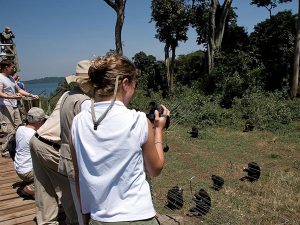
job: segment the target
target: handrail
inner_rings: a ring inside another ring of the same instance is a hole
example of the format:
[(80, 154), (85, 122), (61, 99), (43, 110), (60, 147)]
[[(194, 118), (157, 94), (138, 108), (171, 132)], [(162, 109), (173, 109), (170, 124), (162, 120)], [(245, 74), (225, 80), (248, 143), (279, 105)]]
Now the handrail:
[(17, 54), (16, 47), (15, 43), (7, 44), (0, 43), (0, 60), (7, 59), (7, 58), (13, 60), (17, 71), (20, 71), (19, 66)]

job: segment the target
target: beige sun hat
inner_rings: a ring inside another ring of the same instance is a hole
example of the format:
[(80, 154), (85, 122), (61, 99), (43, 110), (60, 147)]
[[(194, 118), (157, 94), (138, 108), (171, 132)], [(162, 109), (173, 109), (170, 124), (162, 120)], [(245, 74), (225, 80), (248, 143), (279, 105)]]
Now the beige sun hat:
[(32, 107), (28, 112), (26, 117), (28, 122), (30, 123), (34, 123), (39, 122), (43, 120), (48, 118), (48, 117), (45, 113), (43, 109), (36, 107)]
[(68, 84), (75, 82), (79, 83), (80, 82), (85, 81), (83, 80), (88, 80), (88, 71), (91, 64), (91, 61), (89, 60), (82, 60), (78, 62), (76, 68), (76, 73), (77, 74), (68, 76), (65, 78)]

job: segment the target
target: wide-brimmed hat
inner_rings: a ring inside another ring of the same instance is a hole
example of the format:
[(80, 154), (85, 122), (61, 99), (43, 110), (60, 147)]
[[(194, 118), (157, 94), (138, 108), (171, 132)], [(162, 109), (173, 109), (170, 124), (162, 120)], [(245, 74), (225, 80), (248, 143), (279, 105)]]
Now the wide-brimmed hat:
[(76, 73), (77, 74), (68, 76), (65, 78), (68, 84), (72, 83), (73, 82), (77, 82), (77, 83), (81, 82), (86, 79), (87, 81), (88, 77), (88, 71), (91, 64), (91, 61), (87, 60), (82, 60), (78, 62), (76, 68)]
[(43, 120), (48, 118), (48, 117), (45, 113), (43, 109), (37, 107), (33, 107), (28, 111), (27, 115), (26, 119), (27, 118), (28, 123), (34, 123), (39, 122)]

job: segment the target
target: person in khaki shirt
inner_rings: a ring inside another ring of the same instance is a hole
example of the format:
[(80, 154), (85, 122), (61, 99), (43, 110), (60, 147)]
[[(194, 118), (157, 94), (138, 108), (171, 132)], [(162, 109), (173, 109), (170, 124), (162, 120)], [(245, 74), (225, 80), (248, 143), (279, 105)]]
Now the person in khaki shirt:
[(59, 205), (61, 204), (66, 215), (66, 224), (71, 225), (78, 225), (76, 210), (73, 203), (70, 199), (72, 199), (68, 178), (58, 172), (58, 165), (60, 156), (59, 152), (60, 146), (60, 105), (62, 99), (66, 93), (58, 101), (53, 112), (46, 121), (37, 131), (30, 141), (30, 149), (35, 179), (35, 193), (36, 215), (38, 225), (43, 224), (59, 225), (57, 218), (59, 210)]
[[(80, 87), (74, 87), (71, 91), (64, 93), (58, 101), (54, 110), (43, 126), (38, 129), (30, 143), (34, 172), (36, 177), (35, 188), (36, 192), (35, 195), (37, 210), (37, 220), (38, 224), (58, 224), (57, 218), (59, 201), (60, 200), (66, 214), (66, 224), (83, 224), (82, 217), (77, 217), (76, 209), (80, 210), (79, 203), (75, 192), (75, 185), (72, 189), (72, 183), (75, 183), (72, 173), (72, 163), (68, 146), (69, 130), (74, 116), (81, 111), (82, 108), (88, 107), (91, 103), (84, 101), (90, 98), (85, 96), (81, 90)], [(83, 60), (77, 63), (76, 74), (66, 77), (67, 84), (74, 82), (79, 83), (88, 78), (87, 73), (90, 66), (90, 60)], [(86, 106), (82, 103), (86, 103)]]

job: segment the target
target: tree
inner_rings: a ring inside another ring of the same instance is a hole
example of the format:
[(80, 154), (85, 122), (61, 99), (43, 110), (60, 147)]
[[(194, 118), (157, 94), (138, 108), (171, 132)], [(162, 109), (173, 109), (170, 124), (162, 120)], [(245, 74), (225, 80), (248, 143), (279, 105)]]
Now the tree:
[(293, 54), (295, 45), (296, 23), (296, 16), (291, 13), (291, 11), (282, 11), (268, 19), (258, 24), (254, 27), (254, 31), (250, 35), (250, 45), (253, 46), (253, 50), (259, 59), (264, 65), (266, 69), (265, 83), (267, 89), (272, 91), (276, 89), (281, 89), (285, 86), (287, 86), (291, 76), (292, 72)]
[(214, 66), (214, 60), (215, 56), (220, 50), (224, 32), (225, 25), (228, 18), (229, 13), (231, 9), (232, 0), (225, 0), (221, 6), (218, 0), (192, 0), (192, 26), (195, 27), (198, 35), (198, 44), (204, 44), (207, 48), (207, 57), (208, 61), (207, 65), (208, 71), (210, 73)]
[(235, 23), (230, 23), (232, 24), (226, 24), (223, 38), (221, 50), (225, 52), (232, 52), (238, 50), (244, 51), (248, 51), (249, 47), (249, 37), (244, 27), (239, 26)]
[[(165, 62), (167, 75), (168, 87), (169, 93), (172, 93), (174, 86), (174, 70), (176, 53), (176, 49), (179, 41), (187, 41), (187, 32), (189, 23), (188, 10), (185, 4), (185, 0), (152, 0), (152, 4), (151, 6), (152, 12), (152, 16), (151, 21), (155, 21), (156, 31), (158, 33), (154, 36), (164, 43), (165, 43), (164, 51), (165, 55)], [(170, 49), (172, 54), (171, 59), (169, 55)]]
[(199, 83), (204, 84), (205, 74), (205, 53), (202, 51), (198, 51), (183, 55), (179, 55), (177, 59), (176, 66), (176, 78), (177, 82), (179, 82), (184, 85), (192, 85), (193, 81), (199, 81)]
[(300, 51), (300, 0), (298, 3), (298, 13), (297, 26), (296, 45), (294, 54), (293, 71), (292, 82), (291, 89), (290, 93), (291, 97), (296, 97), (297, 93), (298, 93), (299, 75), (299, 69)]
[(269, 12), (270, 18), (272, 15), (272, 9), (276, 7), (277, 7), (278, 4), (283, 3), (291, 2), (293, 0), (251, 0), (251, 5), (257, 5), (257, 7), (265, 7)]
[(162, 85), (163, 81), (161, 75), (160, 75), (162, 71), (159, 71), (157, 74), (158, 65), (155, 57), (151, 55), (147, 55), (143, 52), (138, 52), (140, 53), (136, 53), (132, 59), (135, 65), (139, 71), (138, 84), (139, 82), (139, 89), (143, 89), (146, 92), (147, 96), (151, 96), (151, 91), (155, 91), (156, 92), (160, 90), (159, 87), (160, 87), (164, 86)]
[(103, 0), (112, 8), (113, 8), (117, 15), (117, 18), (115, 26), (115, 37), (116, 53), (120, 55), (123, 55), (122, 43), (122, 39), (121, 35), (122, 33), (122, 29), (125, 17), (125, 11), (126, 1), (128, 0)]

